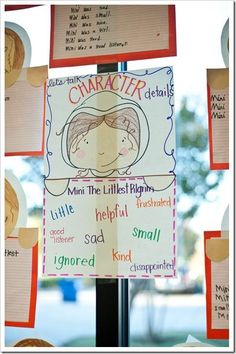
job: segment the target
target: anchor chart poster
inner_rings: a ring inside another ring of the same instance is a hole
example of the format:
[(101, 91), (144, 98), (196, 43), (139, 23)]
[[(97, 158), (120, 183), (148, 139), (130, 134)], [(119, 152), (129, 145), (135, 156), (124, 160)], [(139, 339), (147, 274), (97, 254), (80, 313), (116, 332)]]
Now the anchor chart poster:
[(133, 278), (174, 277), (176, 273), (176, 227), (175, 222), (176, 210), (175, 141), (174, 90), (173, 71), (171, 66), (140, 71), (112, 73), (51, 79), (47, 81), (47, 99), (45, 139), (45, 185), (44, 210), (43, 274), (49, 276), (61, 276), (114, 278), (118, 277)]

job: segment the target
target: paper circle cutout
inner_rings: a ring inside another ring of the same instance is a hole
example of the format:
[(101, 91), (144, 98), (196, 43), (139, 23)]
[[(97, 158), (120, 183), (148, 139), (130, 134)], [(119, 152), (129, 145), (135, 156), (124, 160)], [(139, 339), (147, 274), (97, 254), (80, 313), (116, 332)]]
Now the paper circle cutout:
[(5, 28), (8, 28), (15, 32), (20, 38), (23, 43), (24, 47), (25, 54), (23, 63), (23, 67), (28, 67), (30, 66), (31, 56), (31, 43), (28, 34), (24, 28), (17, 24), (12, 22), (5, 22)]
[(6, 178), (5, 180), (5, 239), (12, 234), (12, 233), (15, 228), (18, 219), (19, 211), (19, 203), (16, 192), (15, 191), (10, 183)]
[(5, 28), (5, 87), (7, 88), (13, 85), (17, 80), (20, 75), (22, 69), (25, 56), (25, 52), (24, 45), (21, 39), (17, 33), (11, 29), (9, 28)]
[(31, 47), (30, 40), (26, 31), (20, 26), (14, 23), (6, 22), (5, 27), (5, 87), (8, 88), (14, 84), (20, 76), (22, 68), (30, 66), (31, 52)]
[(37, 244), (38, 240), (38, 229), (36, 228), (19, 228), (18, 235), (18, 240), (21, 247), (27, 249), (34, 247)]
[(46, 80), (48, 76), (48, 73), (47, 66), (40, 66), (38, 67), (34, 67), (28, 68), (27, 73), (27, 80), (31, 85), (35, 87), (39, 87), (43, 85)]
[(229, 65), (229, 19), (227, 19), (223, 28), (221, 36), (221, 49), (222, 55), (224, 62), (225, 65), (228, 69)]
[(53, 345), (46, 341), (41, 339), (35, 338), (28, 338), (21, 340), (17, 342), (14, 346), (15, 347), (54, 347)]
[[(16, 177), (12, 172), (7, 170), (6, 172), (5, 170), (5, 178), (9, 183), (14, 191), (18, 201), (18, 213), (16, 222), (14, 222), (14, 228), (13, 230), (11, 230), (12, 235), (14, 234), (14, 229), (15, 229), (21, 227), (25, 227), (27, 222), (27, 210), (26, 197), (22, 187), (19, 181)], [(6, 202), (10, 204), (11, 204), (11, 200), (6, 201), (6, 198), (8, 198), (7, 194), (5, 194), (5, 204)], [(14, 194), (13, 197), (14, 199)], [(8, 236), (10, 235), (5, 235)]]
[(218, 90), (222, 90), (228, 87), (229, 85), (229, 73), (227, 69), (215, 69), (217, 70), (217, 74), (216, 76), (215, 70), (212, 70), (208, 71), (208, 83), (212, 89)]
[(229, 240), (224, 238), (214, 238), (212, 239), (208, 239), (206, 242), (206, 254), (209, 259), (214, 262), (220, 262), (227, 258), (229, 255)]

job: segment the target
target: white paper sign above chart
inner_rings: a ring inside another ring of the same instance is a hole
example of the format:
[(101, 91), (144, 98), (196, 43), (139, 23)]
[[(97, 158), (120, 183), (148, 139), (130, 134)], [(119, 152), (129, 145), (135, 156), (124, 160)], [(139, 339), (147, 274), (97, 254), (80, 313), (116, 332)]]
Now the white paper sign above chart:
[(114, 277), (174, 277), (176, 273), (176, 241), (175, 218), (176, 213), (175, 190), (175, 137), (173, 72), (171, 67), (153, 69), (122, 73), (108, 73), (101, 75), (89, 75), (82, 77), (70, 77), (47, 80), (47, 105), (45, 160), (44, 236), (43, 274), (49, 276)]
[(52, 5), (51, 10), (51, 35), (50, 58), (50, 67), (55, 67), (79, 65), (118, 62), (150, 58), (172, 56), (176, 56), (176, 40), (175, 5), (141, 5), (137, 6), (127, 5), (104, 5), (100, 6), (94, 5)]

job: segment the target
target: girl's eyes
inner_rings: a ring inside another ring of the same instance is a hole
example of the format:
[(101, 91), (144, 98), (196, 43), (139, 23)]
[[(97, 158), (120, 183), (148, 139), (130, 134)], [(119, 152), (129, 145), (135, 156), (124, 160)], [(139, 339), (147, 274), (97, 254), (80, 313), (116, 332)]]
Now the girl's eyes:
[(122, 140), (122, 142), (125, 142), (126, 138), (125, 136)]
[(87, 145), (88, 143), (88, 142), (85, 138), (84, 141)]

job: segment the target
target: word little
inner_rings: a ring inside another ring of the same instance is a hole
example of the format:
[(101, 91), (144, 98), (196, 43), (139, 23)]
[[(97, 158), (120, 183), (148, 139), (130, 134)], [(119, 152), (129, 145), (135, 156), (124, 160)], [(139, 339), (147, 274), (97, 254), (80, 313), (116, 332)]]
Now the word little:
[(53, 220), (57, 220), (61, 218), (63, 218), (70, 215), (74, 213), (74, 209), (73, 209), (72, 205), (68, 205), (66, 204), (63, 206), (61, 206), (54, 210), (50, 210), (50, 215), (52, 219)]

